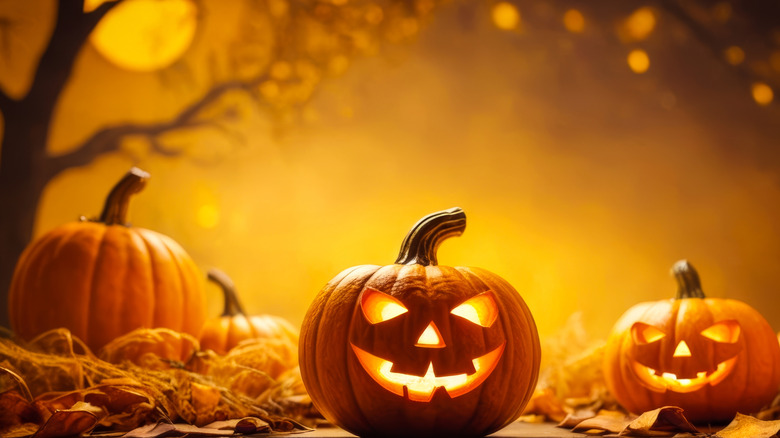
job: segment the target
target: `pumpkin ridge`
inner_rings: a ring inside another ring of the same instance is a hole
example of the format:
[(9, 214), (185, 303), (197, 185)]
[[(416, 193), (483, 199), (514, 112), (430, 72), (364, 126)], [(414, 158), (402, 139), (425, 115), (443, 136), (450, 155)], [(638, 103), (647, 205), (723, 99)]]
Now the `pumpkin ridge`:
[[(176, 292), (181, 302), (181, 308), (180, 306), (181, 316), (179, 330), (198, 336), (200, 329), (191, 328), (188, 316), (191, 310), (190, 307), (192, 303), (189, 302), (189, 294), (183, 292), (191, 286), (187, 282), (187, 278), (184, 272), (186, 262), (179, 257), (179, 252), (173, 250), (163, 235), (159, 235), (161, 243), (171, 258), (174, 262), (175, 268), (179, 278), (179, 290)], [(202, 326), (203, 321), (200, 322)]]
[[(357, 291), (357, 295), (378, 276), (380, 272), (386, 269), (390, 269), (393, 276), (392, 284), (396, 283), (399, 271), (391, 265), (389, 267), (385, 266), (377, 266), (377, 269), (369, 276), (363, 279), (361, 286)], [(355, 385), (350, 385), (351, 391), (349, 391), (352, 403), (357, 409), (364, 424), (374, 427), (358, 402), (355, 392)], [(360, 308), (360, 304), (354, 305), (353, 316), (347, 329), (347, 333), (352, 333), (356, 319), (363, 317)], [(349, 347), (347, 353), (344, 357), (348, 380), (352, 383), (352, 377), (350, 372), (349, 363), (353, 360), (352, 356), (354, 354)], [(341, 284), (333, 289), (336, 290), (341, 290)], [(347, 336), (347, 343), (350, 344), (349, 336)], [(355, 317), (356, 312), (359, 316)], [(374, 340), (371, 341), (373, 346)]]
[[(89, 279), (89, 283), (86, 288), (87, 293), (85, 303), (88, 303), (88, 314), (92, 313), (96, 310), (93, 309), (94, 301), (92, 298), (94, 294), (95, 280), (98, 273), (97, 266), (99, 262), (106, 240), (105, 238), (109, 227), (101, 227), (100, 231), (101, 235), (97, 242), (99, 242), (95, 255), (91, 260)], [(92, 345), (92, 336), (89, 330), (90, 326), (90, 318), (87, 318), (85, 314), (81, 319), (83, 329), (82, 336), (84, 337), (83, 341), (88, 345)]]
[[(352, 280), (351, 276), (357, 271), (367, 266), (365, 265), (360, 265), (344, 271), (342, 278), (328, 290), (326, 295), (321, 301), (323, 305), (315, 314), (316, 321), (312, 321), (312, 326), (317, 328), (311, 332), (313, 338), (310, 345), (304, 342), (300, 343), (302, 350), (305, 346), (313, 351), (309, 356), (309, 360), (316, 362), (320, 353), (317, 348), (317, 340), (322, 332), (321, 327), (324, 315), (324, 308), (331, 299), (334, 292), (342, 290), (345, 281)], [(315, 389), (319, 393), (317, 399), (324, 399), (321, 384), (322, 380), (319, 374), (320, 370), (315, 368), (314, 376), (316, 380)], [(366, 425), (370, 424), (357, 403), (354, 392), (349, 391), (352, 406), (356, 406), (361, 418)], [(347, 359), (347, 379), (351, 381), (349, 374), (349, 362)], [(376, 270), (379, 270), (380, 266), (375, 266)], [(344, 358), (348, 358), (348, 354), (344, 354)], [(372, 277), (377, 273), (373, 272)]]
[[(152, 304), (149, 312), (153, 321), (157, 321), (156, 314), (159, 301), (157, 295), (158, 290), (156, 278), (160, 275), (156, 267), (156, 263), (151, 263), (153, 259), (153, 248), (151, 248), (150, 244), (139, 229), (131, 229), (139, 238), (143, 242), (143, 246), (145, 250), (150, 262), (148, 265), (150, 269), (150, 279), (153, 285), (152, 290), (153, 299), (149, 300)], [(152, 329), (157, 327), (148, 327)]]

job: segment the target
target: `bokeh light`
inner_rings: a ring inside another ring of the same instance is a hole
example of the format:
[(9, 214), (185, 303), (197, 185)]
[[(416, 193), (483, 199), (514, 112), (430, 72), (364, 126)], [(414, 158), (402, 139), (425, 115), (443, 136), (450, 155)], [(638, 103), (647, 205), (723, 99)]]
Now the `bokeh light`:
[(510, 30), (518, 28), (521, 20), (521, 16), (519, 11), (513, 4), (506, 2), (499, 2), (492, 7), (492, 19), (494, 23), (499, 29)]
[(645, 40), (653, 31), (656, 25), (656, 17), (652, 9), (648, 7), (642, 7), (633, 12), (625, 21), (624, 26), (624, 33), (629, 39), (637, 41)]
[(727, 62), (732, 65), (739, 65), (744, 61), (745, 57), (745, 53), (743, 49), (738, 46), (729, 46), (724, 52), (724, 56)]
[(579, 11), (575, 9), (570, 9), (565, 12), (563, 19), (564, 25), (569, 32), (576, 33), (580, 33), (584, 31), (585, 25), (585, 20), (583, 14)]
[(632, 71), (639, 74), (646, 72), (648, 70), (650, 65), (650, 61), (649, 57), (645, 51), (640, 49), (635, 49), (630, 52), (627, 58), (628, 64)]
[(753, 98), (758, 104), (764, 106), (768, 105), (772, 102), (774, 97), (772, 88), (766, 84), (762, 82), (757, 82), (753, 84), (751, 89)]

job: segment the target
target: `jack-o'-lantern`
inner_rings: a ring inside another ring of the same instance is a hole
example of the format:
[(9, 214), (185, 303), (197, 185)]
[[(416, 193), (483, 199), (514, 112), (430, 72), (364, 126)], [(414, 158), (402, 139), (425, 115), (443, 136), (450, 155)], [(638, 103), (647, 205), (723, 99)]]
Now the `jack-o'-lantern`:
[(164, 327), (197, 336), (205, 319), (205, 298), (198, 269), (194, 262), (181, 246), (168, 236), (146, 229), (128, 225), (126, 217), (131, 197), (145, 187), (150, 175), (141, 169), (133, 168), (110, 191), (99, 219), (68, 223), (49, 231), (28, 246), (17, 263), (9, 292), (9, 312), (11, 327), (21, 337), (27, 339), (50, 329), (65, 327), (95, 351), (114, 339), (135, 329)]
[(442, 266), (437, 263), (437, 248), (443, 239), (464, 232), (466, 220), (463, 210), (457, 208), (428, 215), (420, 220), (407, 235), (395, 264), (385, 266), (363, 265), (345, 270), (325, 286), (311, 305), (302, 325), (299, 354), (302, 378), (315, 406), (329, 420), (355, 434), (377, 436), (481, 436), (500, 429), (518, 416), (533, 392), (539, 370), (540, 350), (536, 327), (530, 312), (520, 295), (508, 282), (484, 269)]
[(673, 272), (680, 286), (675, 299), (638, 304), (627, 311), (617, 322), (607, 343), (604, 366), (605, 380), (616, 399), (629, 411), (639, 413), (667, 405), (683, 407), (686, 418), (697, 423), (730, 421), (737, 411), (751, 414), (773, 399), (780, 385), (780, 346), (770, 325), (755, 309), (740, 301), (730, 299), (704, 298), (697, 271), (684, 259), (673, 266)]

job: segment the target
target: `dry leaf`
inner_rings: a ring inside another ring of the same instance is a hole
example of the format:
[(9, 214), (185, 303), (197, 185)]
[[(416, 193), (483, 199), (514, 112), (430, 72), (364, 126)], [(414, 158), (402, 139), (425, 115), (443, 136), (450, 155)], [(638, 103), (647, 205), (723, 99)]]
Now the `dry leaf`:
[(33, 438), (48, 438), (72, 436), (76, 436), (90, 431), (96, 426), (99, 420), (99, 416), (103, 413), (102, 409), (94, 407), (86, 403), (79, 402), (70, 409), (59, 410), (53, 413), (33, 436)]
[(668, 406), (649, 411), (644, 413), (627, 425), (620, 435), (637, 436), (672, 436), (679, 432), (685, 432), (696, 433), (699, 431), (684, 417), (682, 408), (672, 406)]
[(733, 421), (727, 426), (715, 435), (716, 438), (768, 438), (780, 433), (780, 420), (770, 421), (763, 421), (754, 417), (737, 413)]
[(597, 416), (585, 420), (579, 423), (573, 430), (574, 432), (587, 433), (594, 431), (598, 431), (616, 433), (620, 433), (635, 417), (631, 416), (619, 411), (600, 411)]
[(582, 409), (569, 414), (558, 424), (558, 427), (566, 428), (571, 429), (575, 427), (580, 423), (588, 419), (595, 417), (597, 413), (591, 410), (587, 409)]
[(173, 366), (182, 366), (199, 350), (199, 342), (193, 336), (166, 328), (156, 328), (152, 329), (137, 329), (113, 340), (99, 350), (99, 357), (107, 362), (117, 364), (126, 360), (147, 369), (153, 369), (158, 370), (171, 368)]

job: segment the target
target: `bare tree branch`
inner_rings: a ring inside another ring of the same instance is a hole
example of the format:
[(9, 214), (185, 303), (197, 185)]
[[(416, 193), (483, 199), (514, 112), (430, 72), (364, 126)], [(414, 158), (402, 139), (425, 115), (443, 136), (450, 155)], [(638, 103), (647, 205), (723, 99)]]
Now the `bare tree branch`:
[(44, 170), (46, 177), (52, 177), (67, 168), (85, 165), (89, 163), (101, 154), (118, 150), (123, 139), (130, 136), (143, 136), (147, 138), (155, 152), (168, 156), (179, 155), (178, 151), (165, 148), (159, 141), (158, 136), (179, 129), (207, 126), (214, 126), (218, 129), (225, 129), (216, 120), (199, 120), (198, 115), (208, 106), (230, 91), (243, 91), (249, 93), (260, 84), (268, 78), (265, 74), (248, 81), (230, 81), (214, 86), (201, 98), (186, 108), (173, 119), (166, 122), (145, 124), (125, 124), (108, 127), (100, 130), (94, 134), (76, 150), (62, 155), (47, 157)]

